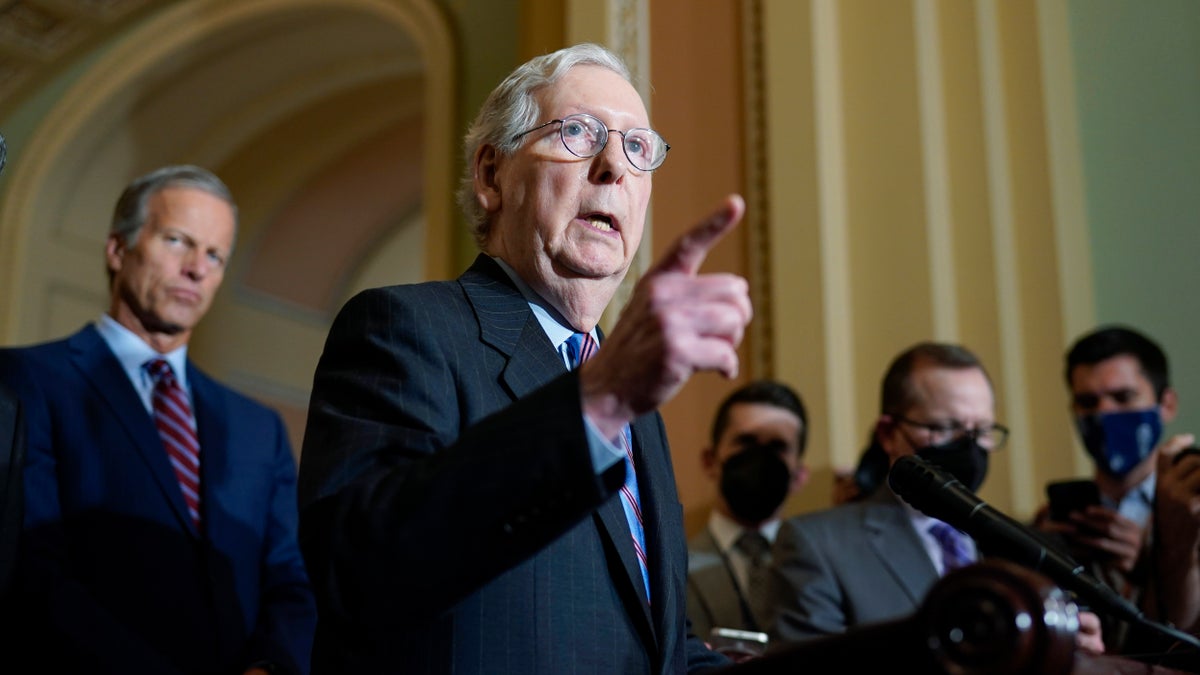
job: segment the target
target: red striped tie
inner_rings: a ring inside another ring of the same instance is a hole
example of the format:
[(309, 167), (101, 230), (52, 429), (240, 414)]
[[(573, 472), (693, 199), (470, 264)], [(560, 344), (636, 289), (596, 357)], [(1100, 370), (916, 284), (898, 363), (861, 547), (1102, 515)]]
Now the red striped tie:
[[(622, 504), (631, 533), (633, 543), (648, 599), (650, 596), (648, 566), (643, 519), (640, 506), (640, 493), (637, 482), (631, 447), (629, 426), (625, 425), (619, 439), (625, 453), (626, 473), (625, 484), (621, 487)], [(578, 367), (595, 355), (598, 345), (589, 333), (576, 333), (567, 340), (568, 355), (573, 369)]]
[(145, 364), (155, 384), (153, 395), (153, 408), (156, 425), (183, 494), (188, 510), (198, 530), (201, 524), (200, 507), (200, 449), (194, 426), (194, 421), (187, 394), (180, 386), (169, 363), (162, 359), (156, 359)]

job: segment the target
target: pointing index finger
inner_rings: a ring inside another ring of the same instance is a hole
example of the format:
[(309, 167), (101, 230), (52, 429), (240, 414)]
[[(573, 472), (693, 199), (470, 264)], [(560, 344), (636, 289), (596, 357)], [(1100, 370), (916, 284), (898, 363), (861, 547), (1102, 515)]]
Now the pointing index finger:
[(689, 230), (676, 240), (651, 271), (669, 271), (684, 272), (692, 275), (696, 274), (712, 247), (741, 220), (745, 210), (745, 205), (741, 195), (733, 194), (725, 198), (720, 207)]

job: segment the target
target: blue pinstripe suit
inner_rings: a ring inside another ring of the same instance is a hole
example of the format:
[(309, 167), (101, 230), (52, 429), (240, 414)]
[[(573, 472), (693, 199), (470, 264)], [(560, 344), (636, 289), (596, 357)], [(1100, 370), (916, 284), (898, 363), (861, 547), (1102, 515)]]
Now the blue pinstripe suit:
[(647, 602), (619, 497), (623, 464), (596, 477), (588, 455), (576, 374), (568, 372), (523, 298), (496, 263), (483, 255), (459, 280), (364, 291), (345, 306), (332, 327), (315, 378), (301, 465), (301, 541), (318, 596), (320, 617), (314, 655), (314, 673), (686, 673), (722, 662), (686, 632), (684, 614), (686, 557), (682, 518), (661, 418), (656, 413), (639, 418), (632, 426), (649, 550), (652, 602)]

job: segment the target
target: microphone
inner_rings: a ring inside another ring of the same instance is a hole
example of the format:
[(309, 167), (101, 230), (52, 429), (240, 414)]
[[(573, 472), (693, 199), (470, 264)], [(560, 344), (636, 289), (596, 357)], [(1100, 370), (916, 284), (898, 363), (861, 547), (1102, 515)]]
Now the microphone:
[(1045, 574), (1062, 587), (1073, 592), (1090, 606), (1134, 624), (1147, 627), (1195, 648), (1200, 648), (1200, 640), (1178, 629), (1149, 620), (1138, 608), (1101, 581), (1086, 571), (1085, 567), (1068, 556), (1047, 547), (1031, 529), (988, 505), (954, 477), (915, 455), (898, 458), (889, 472), (888, 481), (893, 491), (916, 509), (969, 534), (985, 550), (995, 551), (1012, 561)]

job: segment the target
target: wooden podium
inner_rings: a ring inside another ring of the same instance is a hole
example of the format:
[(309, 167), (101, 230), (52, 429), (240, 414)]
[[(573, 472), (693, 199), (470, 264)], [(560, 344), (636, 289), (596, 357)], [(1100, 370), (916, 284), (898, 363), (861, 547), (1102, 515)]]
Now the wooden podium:
[(1081, 675), (1149, 673), (1160, 674), (1196, 672), (1200, 670), (1176, 670), (1112, 656), (1095, 656), (1076, 651), (1075, 638), (1078, 627), (1077, 609), (1064, 592), (1042, 575), (1003, 561), (991, 561), (956, 570), (934, 585), (917, 613), (902, 620), (854, 628), (841, 635), (774, 647), (763, 656), (718, 670), (719, 675), (765, 675), (779, 673), (924, 673), (954, 675)]

